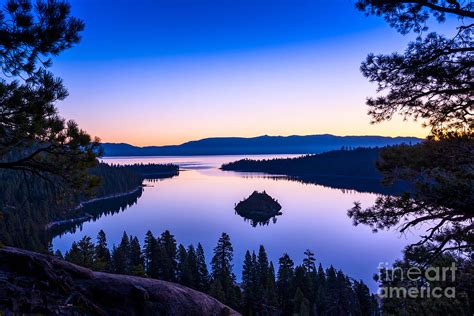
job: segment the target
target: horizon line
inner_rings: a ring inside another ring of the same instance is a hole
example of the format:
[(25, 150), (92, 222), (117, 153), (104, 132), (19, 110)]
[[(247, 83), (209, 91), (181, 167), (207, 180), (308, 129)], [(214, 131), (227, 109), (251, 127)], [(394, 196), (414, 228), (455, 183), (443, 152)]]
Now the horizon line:
[(141, 146), (130, 143), (124, 142), (106, 142), (100, 141), (100, 144), (120, 144), (129, 145), (140, 148), (151, 147), (155, 147), (178, 146), (183, 145), (187, 143), (199, 141), (207, 139), (222, 139), (227, 138), (227, 139), (231, 138), (240, 139), (249, 139), (265, 137), (281, 137), (285, 138), (292, 137), (297, 137), (320, 136), (325, 136), (348, 137), (372, 137), (395, 138), (414, 138), (422, 140), (423, 138), (415, 136), (395, 136), (373, 135), (369, 135), (365, 134), (361, 135), (356, 135), (352, 134), (346, 135), (339, 135), (327, 133), (321, 134), (310, 134), (300, 135), (296, 134), (284, 135), (270, 135), (266, 134), (254, 136), (247, 137), (241, 136), (215, 136), (189, 140), (181, 143), (175, 144), (153, 145), (145, 145)]

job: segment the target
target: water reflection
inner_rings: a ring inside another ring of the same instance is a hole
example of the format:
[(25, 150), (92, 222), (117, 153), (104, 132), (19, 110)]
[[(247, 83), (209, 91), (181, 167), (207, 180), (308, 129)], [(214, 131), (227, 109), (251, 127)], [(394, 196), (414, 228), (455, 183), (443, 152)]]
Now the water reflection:
[(274, 216), (262, 216), (264, 215), (250, 217), (242, 214), (239, 214), (236, 210), (235, 214), (238, 215), (243, 218), (244, 221), (250, 223), (252, 227), (263, 226), (268, 226), (272, 221), (273, 225), (277, 223), (277, 216), (280, 216), (284, 213), (280, 212)]
[(381, 184), (381, 179), (373, 178), (364, 178), (336, 176), (301, 176), (301, 177), (281, 175), (268, 175), (257, 173), (240, 173), (243, 178), (260, 178), (269, 179), (277, 181), (292, 181), (299, 182), (303, 184), (316, 185), (328, 188), (338, 189), (343, 193), (351, 194), (362, 193), (373, 193), (387, 195), (398, 195), (404, 192), (410, 191), (408, 184), (400, 181), (387, 186)]
[[(371, 187), (366, 181), (346, 182), (329, 179), (319, 179), (315, 182), (254, 174), (242, 174), (234, 172), (225, 172), (218, 169), (221, 164), (242, 158), (243, 157), (218, 156), (214, 157), (169, 157), (125, 158), (106, 159), (115, 163), (135, 163), (139, 162), (172, 163), (183, 164), (179, 176), (157, 182), (146, 181), (144, 191), (136, 200), (129, 202), (125, 208), (106, 206), (103, 212), (98, 209), (94, 219), (79, 226), (63, 232), (53, 240), (53, 247), (63, 252), (70, 248), (71, 244), (86, 235), (94, 238), (102, 228), (107, 235), (109, 245), (118, 244), (124, 231), (139, 238), (142, 243), (148, 229), (157, 235), (168, 229), (175, 235), (178, 242), (187, 245), (199, 242), (203, 245), (207, 260), (211, 258), (216, 242), (223, 231), (229, 234), (234, 247), (234, 265), (237, 278), (241, 275), (242, 262), (246, 250), (257, 250), (261, 244), (265, 245), (269, 257), (275, 265), (283, 253), (287, 252), (296, 263), (301, 261), (307, 248), (311, 249), (324, 266), (332, 265), (357, 279), (361, 279), (375, 287), (372, 276), (380, 262), (391, 262), (400, 257), (401, 251), (409, 242), (415, 240), (416, 236), (402, 236), (390, 231), (373, 234), (369, 227), (362, 226), (354, 227), (346, 213), (356, 200), (364, 206), (373, 205), (377, 195), (369, 192), (384, 192), (382, 188)], [(272, 196), (277, 197), (283, 208), (283, 215), (261, 223), (246, 220), (235, 214), (235, 203), (255, 190), (271, 192)]]
[[(65, 224), (51, 228), (50, 233), (53, 236), (61, 236), (66, 233), (74, 234), (78, 229), (82, 230), (84, 222), (95, 222), (104, 216), (117, 214), (126, 210), (136, 204), (137, 204), (138, 200), (142, 195), (144, 189), (139, 189), (130, 194), (109, 199), (99, 200), (89, 203), (84, 204), (81, 210), (84, 213), (83, 220), (69, 224)], [(153, 182), (159, 180), (153, 179)]]

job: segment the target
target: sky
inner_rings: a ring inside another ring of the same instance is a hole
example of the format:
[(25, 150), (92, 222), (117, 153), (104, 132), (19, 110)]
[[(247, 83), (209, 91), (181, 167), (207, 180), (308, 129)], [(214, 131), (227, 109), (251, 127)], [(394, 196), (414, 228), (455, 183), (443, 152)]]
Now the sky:
[(79, 44), (54, 59), (53, 72), (62, 77), (70, 93), (69, 97), (58, 105), (61, 115), (78, 122), (81, 127), (105, 142), (124, 142), (140, 146), (176, 144), (207, 137), (278, 135), (301, 135), (331, 133), (337, 135), (427, 136), (429, 130), (421, 128), (421, 122), (404, 122), (400, 117), (381, 124), (371, 125), (365, 103), (366, 97), (375, 95), (375, 84), (367, 82), (358, 69), (368, 53), (389, 53), (403, 50), (414, 35), (403, 36), (392, 29), (379, 17), (368, 17), (354, 8), (354, 0), (150, 0), (145, 1), (119, 0), (71, 0), (72, 14), (84, 20), (86, 27)]

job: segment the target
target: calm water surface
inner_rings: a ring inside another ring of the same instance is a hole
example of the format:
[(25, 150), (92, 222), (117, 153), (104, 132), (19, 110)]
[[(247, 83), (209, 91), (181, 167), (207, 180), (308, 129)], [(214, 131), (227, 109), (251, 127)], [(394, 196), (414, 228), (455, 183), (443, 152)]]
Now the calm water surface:
[[(301, 263), (304, 251), (309, 248), (316, 254), (317, 261), (325, 267), (332, 265), (355, 279), (362, 279), (375, 291), (376, 285), (372, 278), (380, 262), (391, 262), (400, 257), (402, 248), (415, 239), (416, 235), (401, 235), (393, 231), (374, 233), (367, 226), (354, 227), (347, 215), (347, 210), (358, 200), (366, 207), (375, 201), (376, 194), (337, 189), (287, 180), (283, 177), (278, 179), (266, 177), (262, 174), (251, 174), (220, 171), (220, 164), (244, 158), (237, 156), (193, 157), (136, 157), (104, 158), (106, 163), (177, 163), (181, 169), (179, 176), (158, 181), (144, 181), (147, 186), (136, 204), (114, 215), (104, 215), (97, 220), (84, 223), (73, 233), (67, 233), (53, 239), (53, 247), (64, 252), (76, 241), (87, 235), (95, 238), (100, 228), (105, 231), (110, 246), (119, 243), (123, 232), (139, 237), (141, 242), (149, 229), (157, 236), (167, 229), (172, 232), (179, 243), (186, 245), (202, 243), (209, 261), (217, 241), (222, 232), (229, 233), (234, 249), (234, 271), (240, 280), (244, 254), (247, 249), (257, 251), (260, 244), (264, 245), (270, 258), (276, 266), (281, 255), (286, 251), (297, 264)], [(267, 225), (254, 227), (234, 212), (234, 204), (250, 195), (254, 190), (265, 191), (280, 202), (283, 214)], [(268, 158), (268, 156), (256, 156), (251, 158)]]

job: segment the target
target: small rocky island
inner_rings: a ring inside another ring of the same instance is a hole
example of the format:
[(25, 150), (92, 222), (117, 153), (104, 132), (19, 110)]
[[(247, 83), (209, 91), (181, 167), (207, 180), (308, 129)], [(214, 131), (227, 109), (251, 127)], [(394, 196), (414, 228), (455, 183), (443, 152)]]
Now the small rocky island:
[(235, 206), (235, 210), (237, 214), (251, 221), (252, 226), (263, 225), (268, 224), (270, 219), (272, 218), (276, 219), (276, 216), (283, 215), (280, 211), (282, 207), (278, 202), (264, 191), (262, 193), (254, 191), (249, 197), (240, 202)]

